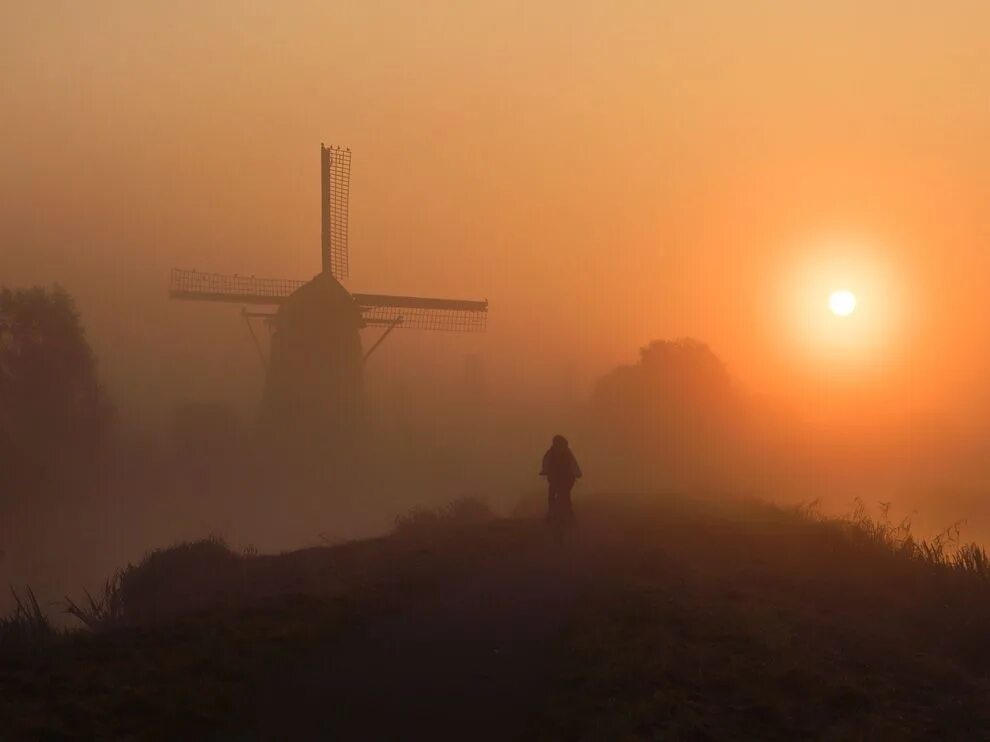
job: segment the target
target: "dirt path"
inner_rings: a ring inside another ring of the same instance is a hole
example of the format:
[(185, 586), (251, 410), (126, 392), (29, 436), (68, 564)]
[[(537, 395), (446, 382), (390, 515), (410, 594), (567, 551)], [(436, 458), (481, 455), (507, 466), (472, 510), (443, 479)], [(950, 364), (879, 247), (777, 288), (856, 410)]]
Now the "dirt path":
[(279, 676), (259, 699), (254, 730), (256, 739), (474, 739), (515, 739), (523, 735), (533, 712), (540, 708), (551, 673), (553, 645), (593, 571), (585, 534), (578, 533), (562, 544), (548, 539), (523, 553), (498, 555), (483, 564), (474, 574), (441, 596), (373, 626), (341, 646), (326, 646), (303, 665)]

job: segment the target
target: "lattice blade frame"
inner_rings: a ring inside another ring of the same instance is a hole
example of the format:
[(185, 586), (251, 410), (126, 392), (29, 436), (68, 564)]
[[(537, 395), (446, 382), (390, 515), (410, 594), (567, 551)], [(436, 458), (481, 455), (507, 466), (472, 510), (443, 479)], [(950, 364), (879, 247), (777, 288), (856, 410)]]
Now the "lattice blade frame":
[(348, 230), (348, 222), (351, 156), (350, 150), (338, 147), (326, 147), (321, 144), (322, 242), (322, 269), (340, 280), (349, 277)]
[(433, 331), (462, 332), (481, 332), (486, 329), (488, 306), (487, 301), (474, 301), (376, 295), (353, 294), (354, 298), (361, 309), (362, 317), (366, 325), (377, 326), (395, 325), (398, 329), (415, 329)]
[(172, 269), (169, 292), (170, 297), (176, 299), (254, 304), (278, 304), (307, 282), (298, 280), (262, 278), (214, 273), (204, 273), (188, 270)]
[[(366, 325), (381, 326), (396, 324), (398, 328), (456, 332), (483, 332), (487, 327), (488, 301), (458, 300), (372, 294), (352, 294)], [(307, 282), (298, 280), (265, 278), (172, 269), (169, 292), (171, 298), (177, 299), (249, 304), (278, 305)]]

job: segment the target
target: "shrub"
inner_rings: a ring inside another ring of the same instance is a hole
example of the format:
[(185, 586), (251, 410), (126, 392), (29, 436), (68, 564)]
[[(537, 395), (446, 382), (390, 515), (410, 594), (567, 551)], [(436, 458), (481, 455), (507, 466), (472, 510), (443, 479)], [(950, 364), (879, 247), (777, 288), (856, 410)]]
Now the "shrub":
[(203, 607), (218, 594), (239, 583), (241, 557), (231, 551), (222, 539), (213, 536), (194, 542), (185, 542), (150, 552), (136, 565), (130, 565), (108, 582), (101, 600), (90, 599), (88, 608), (79, 610), (82, 615), (72, 613), (85, 623), (100, 626), (125, 622), (131, 623), (156, 620), (171, 617)]

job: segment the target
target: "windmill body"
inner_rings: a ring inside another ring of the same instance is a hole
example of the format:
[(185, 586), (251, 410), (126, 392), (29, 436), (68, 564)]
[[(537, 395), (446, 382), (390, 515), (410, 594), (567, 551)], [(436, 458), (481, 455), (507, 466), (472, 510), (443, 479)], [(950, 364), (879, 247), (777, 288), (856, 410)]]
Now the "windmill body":
[[(248, 277), (174, 269), (171, 275), (170, 296), (175, 299), (274, 306), (276, 312), (243, 312), (246, 318), (262, 316), (273, 330), (259, 421), (261, 431), (293, 446), (295, 441), (332, 442), (353, 436), (363, 417), (363, 370), (367, 357), (393, 329), (472, 332), (485, 330), (488, 302), (351, 293), (340, 282), (348, 274), (347, 233), (350, 151), (321, 146), (322, 271), (309, 282)], [(360, 329), (375, 326), (384, 328), (383, 334), (368, 352), (363, 352)]]
[(350, 433), (360, 423), (363, 407), (363, 356), (360, 336), (361, 314), (348, 292), (330, 273), (322, 273), (292, 293), (279, 308), (273, 323), (270, 358), (259, 418), (261, 429), (281, 439), (298, 436), (311, 440)]

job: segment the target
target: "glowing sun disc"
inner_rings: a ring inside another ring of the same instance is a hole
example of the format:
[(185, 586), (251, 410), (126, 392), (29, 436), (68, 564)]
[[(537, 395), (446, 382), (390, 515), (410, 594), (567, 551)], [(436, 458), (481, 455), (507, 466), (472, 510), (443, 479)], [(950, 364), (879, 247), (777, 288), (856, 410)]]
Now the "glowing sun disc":
[(840, 316), (847, 316), (853, 313), (856, 307), (857, 301), (855, 295), (850, 291), (844, 289), (835, 291), (830, 295), (828, 305), (833, 314)]

